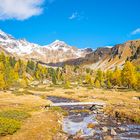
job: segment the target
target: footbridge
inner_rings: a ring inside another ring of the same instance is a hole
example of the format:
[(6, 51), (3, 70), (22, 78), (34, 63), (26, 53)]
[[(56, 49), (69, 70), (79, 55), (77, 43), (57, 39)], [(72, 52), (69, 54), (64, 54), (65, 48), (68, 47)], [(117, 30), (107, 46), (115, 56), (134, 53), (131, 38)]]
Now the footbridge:
[(50, 104), (50, 107), (57, 107), (70, 106), (79, 106), (83, 105), (84, 106), (88, 105), (95, 106), (103, 106), (101, 107), (105, 106), (105, 103), (101, 102), (65, 102), (67, 103), (63, 102), (61, 103), (54, 103)]

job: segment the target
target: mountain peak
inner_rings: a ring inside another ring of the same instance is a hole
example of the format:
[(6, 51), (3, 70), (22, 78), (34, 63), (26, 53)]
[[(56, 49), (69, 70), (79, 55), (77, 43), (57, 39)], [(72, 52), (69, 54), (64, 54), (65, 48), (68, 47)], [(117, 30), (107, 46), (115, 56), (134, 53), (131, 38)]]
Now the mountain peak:
[(68, 46), (64, 41), (56, 40), (52, 43), (50, 44), (56, 47), (57, 46), (62, 46), (60, 47), (64, 46)]
[(0, 31), (0, 45), (8, 52), (22, 58), (31, 59), (29, 58), (41, 61), (45, 63), (53, 63), (66, 61), (72, 59), (76, 59), (82, 57), (83, 57), (87, 54), (91, 52), (89, 51), (81, 51), (81, 50), (67, 44), (63, 41), (59, 40), (56, 40), (50, 44), (45, 46), (40, 46), (40, 45), (28, 42), (26, 39), (18, 39), (18, 40), (14, 38), (8, 34), (7, 34), (1, 30)]
[(64, 42), (64, 41), (57, 40), (46, 46), (47, 49), (54, 50), (62, 50), (66, 51), (71, 48), (73, 48)]
[(52, 43), (65, 43), (65, 42), (60, 40), (56, 40)]
[(5, 39), (3, 40), (9, 39), (13, 39), (15, 38), (11, 35), (6, 33), (0, 29), (0, 38)]

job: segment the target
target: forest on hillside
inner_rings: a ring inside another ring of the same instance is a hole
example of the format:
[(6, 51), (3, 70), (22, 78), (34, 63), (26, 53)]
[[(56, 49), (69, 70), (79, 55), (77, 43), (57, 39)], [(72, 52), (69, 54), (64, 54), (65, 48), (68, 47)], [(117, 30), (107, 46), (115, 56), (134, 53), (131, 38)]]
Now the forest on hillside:
[(122, 70), (116, 67), (115, 70), (113, 70), (101, 71), (100, 69), (95, 71), (90, 69), (79, 66), (73, 66), (65, 65), (64, 67), (60, 68), (49, 68), (31, 60), (25, 61), (19, 59), (18, 61), (15, 57), (13, 57), (4, 55), (4, 53), (0, 53), (0, 88), (1, 90), (6, 89), (13, 87), (26, 87), (30, 85), (33, 81), (37, 81), (40, 83), (46, 83), (43, 81), (48, 80), (51, 84), (56, 85), (61, 85), (65, 87), (65, 88), (69, 88), (73, 86), (83, 86), (101, 88), (125, 88), (139, 90), (140, 88), (140, 66), (134, 66), (130, 61), (126, 61)]

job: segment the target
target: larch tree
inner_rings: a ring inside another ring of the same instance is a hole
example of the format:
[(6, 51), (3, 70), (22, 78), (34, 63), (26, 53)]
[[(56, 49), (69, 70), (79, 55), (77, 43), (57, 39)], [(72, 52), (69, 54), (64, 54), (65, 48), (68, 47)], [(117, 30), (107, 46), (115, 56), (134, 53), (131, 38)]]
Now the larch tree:
[(133, 64), (129, 61), (128, 60), (125, 64), (123, 69), (121, 73), (122, 82), (123, 86), (130, 88), (134, 88), (135, 87), (137, 83), (136, 70)]

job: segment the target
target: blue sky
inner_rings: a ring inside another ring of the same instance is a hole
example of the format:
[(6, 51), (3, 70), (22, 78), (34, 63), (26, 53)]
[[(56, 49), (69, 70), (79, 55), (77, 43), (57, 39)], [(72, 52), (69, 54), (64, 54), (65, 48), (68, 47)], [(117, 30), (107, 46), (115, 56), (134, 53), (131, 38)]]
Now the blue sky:
[(11, 34), (17, 38), (26, 38), (28, 41), (44, 45), (48, 44), (58, 39), (62, 40), (71, 45), (79, 48), (83, 48), (88, 47), (95, 48), (103, 46), (112, 45), (119, 43), (122, 43), (128, 40), (135, 39), (140, 39), (140, 9), (139, 11), (140, 4), (140, 0), (43, 0), (19, 0), (19, 4), (16, 0), (5, 0), (5, 4), (2, 0), (0, 0), (0, 28), (4, 31)]

